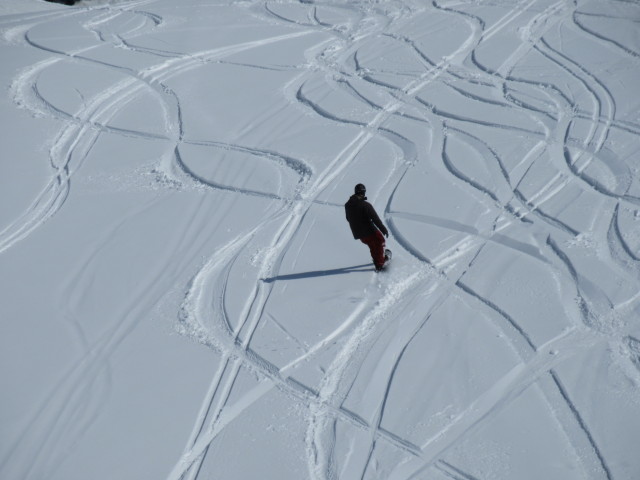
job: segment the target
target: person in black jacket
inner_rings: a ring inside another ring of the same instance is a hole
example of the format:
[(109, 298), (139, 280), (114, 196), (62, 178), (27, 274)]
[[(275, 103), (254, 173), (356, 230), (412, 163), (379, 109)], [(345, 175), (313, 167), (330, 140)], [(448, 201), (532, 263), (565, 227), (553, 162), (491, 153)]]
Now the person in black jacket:
[(388, 237), (388, 231), (380, 219), (373, 206), (367, 201), (366, 192), (366, 187), (362, 184), (356, 184), (354, 193), (345, 205), (346, 218), (349, 223), (354, 239), (358, 239), (369, 247), (376, 271), (381, 270), (387, 260), (385, 253), (385, 237)]

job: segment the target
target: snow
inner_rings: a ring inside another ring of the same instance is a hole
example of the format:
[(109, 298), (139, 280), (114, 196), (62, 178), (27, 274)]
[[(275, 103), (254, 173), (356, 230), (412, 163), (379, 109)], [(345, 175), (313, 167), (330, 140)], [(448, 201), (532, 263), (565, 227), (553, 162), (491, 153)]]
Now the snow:
[[(0, 6), (2, 165), (0, 180), (0, 374), (4, 393), (0, 402), (0, 479), (276, 479), (637, 480), (640, 476), (640, 188), (639, 164), (640, 3), (620, 0), (389, 0), (385, 1), (81, 0), (73, 7), (35, 0), (4, 0)], [(389, 229), (394, 264), (376, 275), (366, 247), (352, 239), (342, 206), (360, 181)]]

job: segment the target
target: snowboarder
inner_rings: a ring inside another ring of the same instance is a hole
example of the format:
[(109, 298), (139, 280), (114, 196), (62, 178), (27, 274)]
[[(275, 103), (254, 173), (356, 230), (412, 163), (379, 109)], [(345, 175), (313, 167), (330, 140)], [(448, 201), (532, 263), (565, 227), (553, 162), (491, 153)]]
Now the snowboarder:
[(356, 184), (353, 194), (345, 205), (346, 218), (349, 223), (352, 232), (355, 239), (358, 239), (369, 247), (376, 271), (381, 271), (390, 257), (390, 251), (385, 249), (385, 237), (388, 237), (388, 231), (380, 219), (373, 206), (367, 201), (366, 192), (366, 187), (362, 184)]

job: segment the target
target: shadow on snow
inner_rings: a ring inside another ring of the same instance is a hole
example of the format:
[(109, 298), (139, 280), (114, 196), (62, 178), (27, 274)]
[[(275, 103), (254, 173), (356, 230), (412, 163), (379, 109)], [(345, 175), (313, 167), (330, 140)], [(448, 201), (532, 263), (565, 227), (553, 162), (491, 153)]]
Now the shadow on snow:
[(287, 280), (293, 280), (325, 276), (346, 274), (354, 272), (362, 272), (370, 270), (373, 270), (372, 264), (365, 264), (342, 268), (334, 269), (305, 272), (283, 275), (276, 276), (264, 279), (264, 283), (272, 283), (276, 281)]

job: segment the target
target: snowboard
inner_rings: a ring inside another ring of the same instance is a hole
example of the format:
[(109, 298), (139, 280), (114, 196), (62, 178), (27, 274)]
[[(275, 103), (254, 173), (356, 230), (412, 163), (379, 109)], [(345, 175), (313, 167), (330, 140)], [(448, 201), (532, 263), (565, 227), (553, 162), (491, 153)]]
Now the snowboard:
[(391, 250), (387, 249), (385, 249), (385, 256), (386, 260), (384, 264), (380, 270), (377, 271), (382, 271), (386, 269), (389, 265), (391, 262), (392, 257), (392, 253)]

